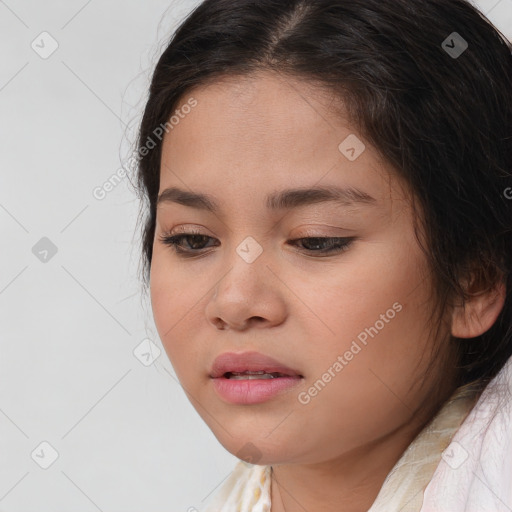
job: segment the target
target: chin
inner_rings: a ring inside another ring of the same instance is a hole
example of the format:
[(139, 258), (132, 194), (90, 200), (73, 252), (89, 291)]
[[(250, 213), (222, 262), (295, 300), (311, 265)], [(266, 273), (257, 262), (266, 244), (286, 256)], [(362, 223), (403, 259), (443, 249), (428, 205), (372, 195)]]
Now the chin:
[(252, 464), (262, 465), (281, 464), (288, 463), (296, 456), (291, 447), (297, 443), (290, 442), (288, 446), (279, 441), (257, 436), (252, 437), (246, 433), (243, 437), (238, 437), (233, 434), (233, 438), (224, 432), (222, 435), (216, 436), (219, 441), (227, 451), (239, 459)]

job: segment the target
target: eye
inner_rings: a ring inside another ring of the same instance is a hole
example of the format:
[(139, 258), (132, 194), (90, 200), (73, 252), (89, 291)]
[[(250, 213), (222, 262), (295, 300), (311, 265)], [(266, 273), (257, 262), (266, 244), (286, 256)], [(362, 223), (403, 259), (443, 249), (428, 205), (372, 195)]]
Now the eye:
[(293, 242), (300, 242), (303, 247), (305, 246), (305, 250), (311, 252), (325, 254), (338, 253), (347, 249), (355, 239), (355, 237), (310, 237), (306, 238), (301, 238), (290, 241)]
[[(177, 254), (185, 256), (191, 256), (200, 250), (205, 248), (204, 244), (209, 239), (214, 240), (213, 238), (191, 229), (189, 233), (182, 233), (174, 235), (170, 234), (165, 234), (159, 238), (163, 244), (170, 246)], [(183, 248), (182, 241), (187, 240), (189, 247)]]
[[(217, 244), (206, 246), (208, 240), (216, 240), (213, 238), (192, 229), (190, 232), (177, 234), (165, 234), (159, 238), (162, 243), (171, 247), (179, 255), (185, 257), (189, 257), (200, 254), (203, 249), (219, 245)], [(346, 250), (357, 237), (307, 237), (291, 240), (287, 242), (291, 245), (297, 246), (297, 242), (300, 242), (299, 250), (307, 253), (320, 254), (333, 254), (342, 252)], [(182, 245), (185, 240), (186, 246)]]

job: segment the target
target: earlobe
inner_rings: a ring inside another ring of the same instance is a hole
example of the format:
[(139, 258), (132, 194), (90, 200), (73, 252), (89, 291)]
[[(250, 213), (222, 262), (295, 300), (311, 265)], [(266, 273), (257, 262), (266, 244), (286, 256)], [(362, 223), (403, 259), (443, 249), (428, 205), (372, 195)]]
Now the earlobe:
[(504, 281), (499, 281), (495, 287), (485, 292), (472, 294), (471, 298), (467, 300), (464, 305), (461, 304), (454, 306), (452, 314), (451, 334), (455, 337), (462, 338), (474, 338), (484, 333), (492, 327), (503, 308), (506, 296), (506, 287)]

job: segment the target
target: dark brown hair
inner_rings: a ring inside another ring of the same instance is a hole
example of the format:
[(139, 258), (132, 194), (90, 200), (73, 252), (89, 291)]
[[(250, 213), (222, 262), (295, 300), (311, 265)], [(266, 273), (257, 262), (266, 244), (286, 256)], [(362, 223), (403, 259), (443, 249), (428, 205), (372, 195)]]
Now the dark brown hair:
[[(146, 215), (142, 226), (143, 280), (148, 285), (155, 225), (162, 139), (154, 135), (169, 120), (181, 99), (194, 87), (208, 84), (225, 76), (248, 75), (261, 69), (318, 82), (341, 98), (360, 133), (408, 184), (414, 203), (418, 202), (425, 239), (417, 239), (427, 255), (437, 300), (431, 328), (439, 328), (442, 314), (455, 298), (468, 299), (469, 295), (462, 283), (464, 278), (480, 285), (480, 289), (491, 289), (501, 278), (506, 284), (506, 302), (496, 322), (487, 332), (473, 339), (450, 339), (459, 370), (458, 386), (477, 383), (482, 389), (512, 355), (512, 301), (511, 297), (512, 235), (512, 47), (492, 24), (466, 0), (206, 0), (193, 10), (175, 32), (155, 68), (138, 138), (138, 187)], [(145, 150), (150, 140), (154, 142), (150, 151)]]

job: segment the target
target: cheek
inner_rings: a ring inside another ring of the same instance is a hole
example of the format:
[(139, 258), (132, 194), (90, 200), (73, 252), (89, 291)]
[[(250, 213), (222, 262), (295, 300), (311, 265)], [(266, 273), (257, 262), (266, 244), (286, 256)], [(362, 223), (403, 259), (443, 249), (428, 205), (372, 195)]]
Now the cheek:
[(295, 315), (303, 321), (308, 323), (309, 327), (316, 332), (316, 337), (310, 339), (321, 339), (322, 343), (315, 344), (315, 350), (339, 350), (359, 336), (364, 339), (366, 330), (376, 325), (379, 333), (395, 331), (400, 332), (416, 331), (424, 327), (418, 321), (426, 316), (429, 294), (426, 277), (426, 263), (422, 254), (399, 245), (383, 244), (369, 244), (356, 253), (348, 254), (333, 267), (316, 272), (305, 272), (299, 277), (292, 273), (283, 273), (283, 282), (293, 282), (294, 294), (301, 300), (297, 301)]
[[(430, 290), (425, 276), (426, 262), (419, 253), (413, 260), (411, 252), (404, 251), (405, 257), (386, 255), (383, 247), (382, 252), (374, 251), (372, 258), (364, 258), (359, 255), (357, 265), (347, 262), (346, 267), (341, 266), (328, 277), (315, 277), (301, 283), (301, 288), (297, 293), (307, 298), (307, 306), (317, 314), (310, 319), (302, 313), (297, 317), (305, 318), (303, 328), (308, 331), (307, 338), (316, 341), (303, 346), (303, 359), (309, 363), (310, 372), (308, 385), (312, 384), (330, 368), (337, 375), (328, 386), (330, 390), (316, 404), (329, 402), (328, 397), (343, 408), (357, 411), (361, 404), (371, 402), (374, 412), (384, 407), (379, 413), (386, 416), (386, 407), (404, 408), (393, 392), (406, 402), (417, 389), (413, 386), (418, 380), (418, 375), (428, 363), (429, 342), (427, 328), (429, 298)], [(339, 356), (343, 356), (342, 370), (333, 368)]]
[(197, 279), (193, 280), (174, 269), (170, 268), (165, 258), (155, 251), (152, 262), (150, 280), (150, 293), (153, 316), (159, 337), (167, 354), (178, 375), (181, 368), (193, 355), (194, 345), (190, 343), (192, 325), (197, 325), (197, 319), (193, 317), (198, 315), (199, 300), (204, 293), (194, 289), (194, 283), (198, 283)]
[(177, 328), (181, 323), (190, 322), (189, 313), (194, 313), (194, 306), (205, 292), (207, 283), (203, 284), (203, 280), (196, 274), (192, 275), (181, 270), (179, 265), (166, 249), (155, 244), (151, 266), (150, 281), (150, 295), (155, 322), (160, 332), (164, 334), (176, 324)]
[[(309, 403), (297, 406), (297, 416), (307, 422), (310, 431), (322, 432), (321, 438), (316, 441), (318, 450), (325, 450), (326, 458), (334, 447), (348, 450), (361, 444), (361, 440), (371, 440), (390, 432), (410, 418), (418, 404), (423, 402), (425, 390), (420, 392), (421, 376), (428, 362), (428, 343), (415, 311), (404, 305), (393, 318), (375, 327), (375, 321), (367, 322), (362, 329), (347, 316), (347, 322), (339, 321), (340, 332), (344, 327), (344, 323), (349, 324), (354, 336), (340, 336), (336, 342), (316, 345), (305, 358), (310, 361), (309, 372), (301, 404), (309, 399)], [(357, 333), (363, 333), (365, 342), (359, 340)], [(301, 436), (300, 432), (296, 432), (297, 438)]]
[(154, 250), (151, 267), (150, 280), (150, 292), (151, 302), (154, 320), (160, 337), (163, 343), (165, 339), (164, 333), (171, 328), (176, 304), (176, 295), (174, 291), (176, 284), (172, 278), (172, 273), (166, 270), (158, 251)]

